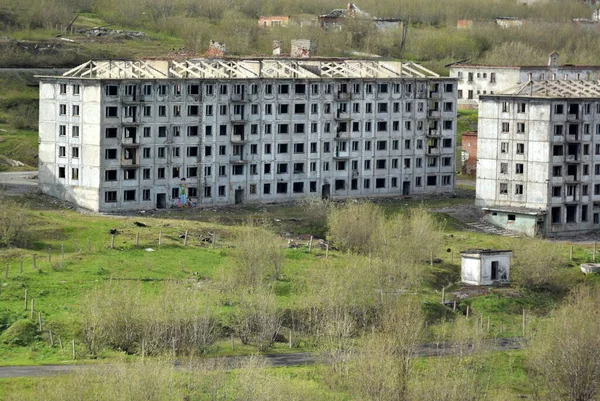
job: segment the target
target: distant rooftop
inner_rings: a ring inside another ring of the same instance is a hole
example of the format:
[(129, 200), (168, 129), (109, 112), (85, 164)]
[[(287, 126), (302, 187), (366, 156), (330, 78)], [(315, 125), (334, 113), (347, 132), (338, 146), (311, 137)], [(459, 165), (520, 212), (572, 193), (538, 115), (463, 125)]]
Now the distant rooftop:
[(554, 98), (596, 98), (600, 97), (600, 82), (587, 80), (555, 80), (535, 81), (531, 80), (526, 83), (511, 88), (498, 94), (499, 95), (535, 97)]
[(252, 79), (256, 78), (279, 79), (301, 78), (308, 79), (337, 78), (439, 78), (439, 75), (418, 64), (410, 62), (340, 59), (191, 59), (187, 60), (117, 60), (89, 61), (63, 74), (63, 78), (108, 79), (176, 79), (180, 78), (197, 79)]

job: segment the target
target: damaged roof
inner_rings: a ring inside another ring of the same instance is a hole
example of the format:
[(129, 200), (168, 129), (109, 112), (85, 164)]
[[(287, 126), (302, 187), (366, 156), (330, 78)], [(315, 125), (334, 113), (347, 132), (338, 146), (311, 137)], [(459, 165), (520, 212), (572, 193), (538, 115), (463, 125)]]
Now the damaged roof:
[(62, 78), (107, 79), (253, 79), (258, 78), (283, 79), (364, 78), (440, 78), (438, 74), (418, 64), (410, 62), (344, 59), (217, 59), (197, 59), (184, 60), (115, 60), (89, 61), (64, 73)]
[(499, 96), (520, 96), (546, 98), (596, 98), (600, 97), (600, 82), (592, 80), (553, 80), (535, 81), (531, 80), (526, 83), (519, 85), (498, 93)]

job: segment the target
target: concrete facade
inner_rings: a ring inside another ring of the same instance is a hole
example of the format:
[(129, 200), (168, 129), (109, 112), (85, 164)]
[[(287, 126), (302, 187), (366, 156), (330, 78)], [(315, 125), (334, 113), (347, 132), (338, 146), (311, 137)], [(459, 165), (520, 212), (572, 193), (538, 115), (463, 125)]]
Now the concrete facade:
[(600, 66), (585, 66), (559, 65), (557, 52), (549, 56), (548, 66), (492, 66), (465, 64), (461, 63), (450, 65), (449, 77), (458, 78), (458, 103), (461, 108), (478, 108), (478, 96), (500, 94), (518, 85), (524, 84), (531, 80), (537, 81), (554, 80), (588, 80), (592, 81), (600, 79)]
[(335, 198), (454, 193), (455, 184), (456, 80), (439, 76), (415, 64), (410, 63), (345, 60), (219, 60), (199, 59), (183, 61), (117, 61), (89, 62), (58, 77), (40, 77), (40, 187), (43, 192), (95, 211), (139, 210), (188, 205), (219, 205), (250, 202), (282, 202), (313, 195)]
[(461, 281), (466, 284), (477, 285), (490, 285), (507, 284), (510, 280), (510, 260), (512, 256), (512, 251), (500, 250), (468, 250), (461, 253)]
[(479, 111), (476, 204), (484, 208), (486, 220), (501, 227), (531, 235), (548, 235), (578, 233), (598, 229), (600, 224), (600, 88), (596, 82), (580, 81), (560, 81), (532, 82), (513, 94), (480, 97)]

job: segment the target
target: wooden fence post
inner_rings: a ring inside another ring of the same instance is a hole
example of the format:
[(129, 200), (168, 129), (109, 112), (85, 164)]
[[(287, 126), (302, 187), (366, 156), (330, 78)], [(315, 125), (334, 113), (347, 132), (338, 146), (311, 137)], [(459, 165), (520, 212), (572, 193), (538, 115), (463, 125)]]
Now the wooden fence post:
[(49, 262), (51, 265), (52, 261), (52, 252), (51, 254), (52, 250), (50, 246), (48, 249), (48, 256)]
[(111, 234), (111, 238), (110, 249), (113, 249), (114, 248), (114, 244), (115, 234)]
[(6, 281), (8, 279), (9, 269), (9, 263), (7, 260), (5, 267), (5, 273), (4, 277)]
[(523, 309), (522, 322), (522, 333), (523, 337), (525, 337), (526, 329), (526, 313), (525, 309)]
[(35, 299), (32, 298), (31, 301), (31, 305), (30, 318), (32, 319), (34, 318), (35, 308)]
[(158, 246), (161, 246), (162, 238), (162, 230), (160, 230), (159, 233), (158, 242)]
[(34, 252), (33, 257), (33, 268), (35, 269), (37, 268), (36, 261), (36, 255)]
[(20, 263), (20, 274), (24, 273), (23, 272), (23, 261), (21, 258)]
[(28, 309), (28, 290), (29, 289), (25, 288), (24, 295), (24, 310), (27, 311)]
[(187, 246), (188, 234), (188, 230), (185, 231), (184, 242), (184, 246)]
[(139, 246), (139, 239), (140, 235), (139, 230), (136, 234), (136, 246)]
[(76, 358), (76, 352), (75, 343), (75, 339), (73, 339), (72, 342), (72, 359), (75, 360)]
[(311, 252), (313, 240), (313, 236), (311, 234), (309, 242), (309, 253)]
[(330, 245), (326, 244), (326, 252), (325, 259), (328, 259), (329, 246)]

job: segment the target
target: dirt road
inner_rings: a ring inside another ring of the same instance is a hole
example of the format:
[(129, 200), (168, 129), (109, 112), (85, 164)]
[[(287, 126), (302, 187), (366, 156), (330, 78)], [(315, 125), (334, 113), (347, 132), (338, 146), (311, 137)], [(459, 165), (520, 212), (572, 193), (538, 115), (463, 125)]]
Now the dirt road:
[[(27, 377), (34, 377), (68, 373), (74, 372), (80, 369), (98, 368), (101, 365), (70, 365), (13, 366), (6, 366), (0, 367), (0, 379), (6, 378)], [(309, 365), (316, 364), (321, 362), (317, 355), (310, 353), (291, 353), (287, 354), (267, 355), (263, 356), (266, 366), (283, 367)], [(444, 356), (455, 355), (460, 349), (444, 343), (423, 344), (418, 351), (416, 357)], [(494, 340), (488, 340), (484, 348), (489, 351), (505, 351), (521, 349), (523, 345), (520, 338), (502, 338)], [(247, 360), (252, 357), (230, 357), (222, 359), (225, 363), (221, 365), (216, 363), (214, 366), (226, 366), (231, 369), (238, 368)], [(177, 361), (173, 364), (179, 369), (185, 369), (185, 365), (180, 365)]]
[(24, 171), (22, 172), (4, 172), (0, 173), (0, 193), (9, 196), (21, 196), (31, 192), (36, 192), (38, 183), (37, 178), (38, 171)]

